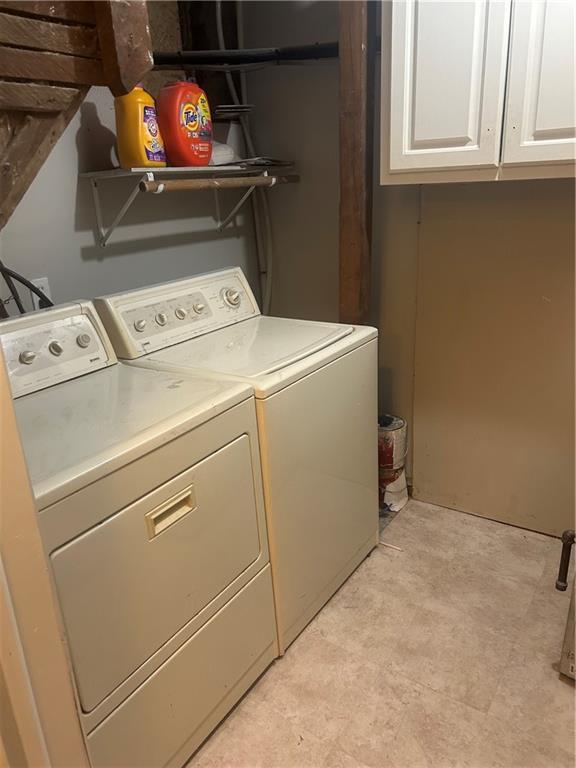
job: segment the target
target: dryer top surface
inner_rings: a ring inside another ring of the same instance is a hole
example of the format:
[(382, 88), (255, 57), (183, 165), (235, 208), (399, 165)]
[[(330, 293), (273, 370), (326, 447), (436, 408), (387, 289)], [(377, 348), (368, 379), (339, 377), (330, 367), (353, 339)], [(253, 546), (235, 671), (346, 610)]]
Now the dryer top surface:
[(32, 483), (37, 497), (43, 497), (43, 506), (107, 474), (206, 421), (251, 396), (251, 389), (246, 385), (143, 369), (119, 363), (115, 365), (19, 398), (14, 404)]

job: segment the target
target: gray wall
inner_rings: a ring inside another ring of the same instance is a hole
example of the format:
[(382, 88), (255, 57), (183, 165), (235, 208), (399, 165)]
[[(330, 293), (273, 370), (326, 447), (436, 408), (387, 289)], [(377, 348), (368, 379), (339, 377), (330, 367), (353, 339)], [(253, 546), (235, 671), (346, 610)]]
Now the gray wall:
[[(338, 64), (335, 59), (322, 62), (266, 67), (248, 75), (248, 101), (254, 104), (254, 133), (259, 153), (295, 160), (301, 173), (301, 182), (274, 190), (268, 195), (274, 226), (274, 282), (272, 301), (272, 314), (315, 319), (338, 320)], [(334, 2), (281, 2), (248, 2), (244, 4), (245, 42), (248, 47), (293, 45), (335, 40), (338, 35), (338, 4)]]
[[(89, 182), (78, 178), (78, 171), (108, 168), (115, 150), (113, 98), (106, 88), (94, 88), (62, 136), (0, 236), (0, 254), (5, 263), (30, 278), (48, 276), (54, 300), (59, 303), (78, 298), (89, 298), (102, 293), (122, 290), (234, 265), (240, 265), (254, 279), (252, 234), (249, 216), (242, 215), (222, 235), (216, 231), (214, 195), (210, 191), (157, 196), (140, 196), (105, 249), (98, 248), (94, 238), (94, 216)], [(102, 182), (105, 220), (110, 221), (134, 182), (129, 179)], [(236, 199), (237, 193), (229, 192), (221, 198), (224, 209)]]
[[(30, 278), (48, 277), (54, 301), (58, 303), (141, 286), (234, 265), (241, 265), (256, 290), (257, 282), (251, 212), (246, 207), (224, 233), (217, 233), (215, 197), (211, 191), (180, 193), (162, 196), (140, 196), (103, 250), (95, 245), (94, 230), (95, 221), (89, 181), (78, 178), (78, 172), (105, 169), (116, 166), (113, 98), (106, 88), (93, 88), (66, 130), (0, 236), (0, 254), (5, 263)], [(170, 0), (147, 3), (154, 49), (175, 50), (181, 48), (177, 3)], [(135, 182), (128, 180), (116, 180), (101, 183), (105, 222), (110, 222)], [(181, 76), (178, 72), (152, 72), (145, 78), (145, 85), (154, 96), (166, 81)], [(223, 212), (234, 204), (240, 192), (219, 193)], [(218, 135), (219, 140), (226, 140), (228, 135)], [(22, 298), (30, 299), (25, 291)]]

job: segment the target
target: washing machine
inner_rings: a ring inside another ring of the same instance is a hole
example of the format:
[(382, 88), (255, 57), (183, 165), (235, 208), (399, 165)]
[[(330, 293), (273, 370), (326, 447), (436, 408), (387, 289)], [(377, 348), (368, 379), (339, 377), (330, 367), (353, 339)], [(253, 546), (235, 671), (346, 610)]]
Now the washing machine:
[(377, 423), (377, 331), (373, 328), (262, 316), (242, 270), (236, 268), (95, 299), (95, 304), (119, 357), (137, 366), (180, 374), (201, 373), (219, 381), (250, 383), (255, 393), (280, 652), (282, 653), (378, 542)]
[(278, 653), (254, 399), (249, 385), (151, 370), (120, 364), (91, 303), (77, 303), (0, 322), (0, 334), (15, 403), (15, 410), (38, 509), (38, 521), (61, 617), (80, 720), (93, 766), (181, 766)]

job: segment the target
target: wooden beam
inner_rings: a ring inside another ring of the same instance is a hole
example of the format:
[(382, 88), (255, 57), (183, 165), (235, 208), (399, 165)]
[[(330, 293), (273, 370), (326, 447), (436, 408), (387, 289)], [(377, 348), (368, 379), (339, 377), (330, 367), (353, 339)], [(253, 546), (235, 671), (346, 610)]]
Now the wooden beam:
[(17, 47), (36, 49), (88, 57), (94, 57), (98, 55), (98, 40), (95, 28), (76, 25), (69, 25), (10, 14), (0, 12), (0, 43), (8, 44)]
[(376, 21), (376, 2), (372, 0), (340, 0), (339, 62), (340, 84), (340, 204), (339, 227), (340, 281), (339, 311), (341, 323), (368, 324), (370, 317), (370, 288), (371, 254), (373, 139), (373, 116)]
[(68, 108), (53, 115), (41, 113), (27, 115), (17, 112), (0, 115), (3, 119), (0, 129), (0, 230), (5, 225), (14, 209), (30, 185), (62, 133), (84, 99), (88, 88), (79, 88), (73, 101), (69, 104)]
[(67, 108), (77, 95), (79, 89), (33, 83), (0, 81), (0, 110), (38, 112), (56, 112)]
[(152, 47), (145, 0), (100, 0), (96, 5), (97, 26), (106, 83), (114, 95), (122, 95), (130, 91), (153, 67)]
[(46, 81), (82, 85), (106, 85), (100, 60), (54, 53), (26, 50), (0, 46), (0, 77), (36, 81)]
[(94, 3), (86, 0), (0, 0), (0, 9), (32, 17), (40, 17), (73, 23), (95, 25), (95, 18)]
[(248, 176), (238, 177), (171, 180), (145, 181), (140, 182), (139, 189), (143, 192), (160, 193), (178, 191), (217, 189), (228, 189), (258, 187), (271, 187), (282, 184), (299, 182), (298, 175), (284, 175), (282, 176)]

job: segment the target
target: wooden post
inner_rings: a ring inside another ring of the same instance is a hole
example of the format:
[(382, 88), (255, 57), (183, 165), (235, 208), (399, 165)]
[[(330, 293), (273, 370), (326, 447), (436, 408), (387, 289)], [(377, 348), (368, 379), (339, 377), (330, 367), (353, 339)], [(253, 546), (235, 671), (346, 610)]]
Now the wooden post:
[(122, 95), (130, 91), (153, 67), (153, 60), (147, 8), (144, 0), (100, 0), (94, 4), (96, 15), (99, 41), (106, 84), (115, 96)]
[(339, 226), (340, 282), (339, 314), (341, 322), (359, 324), (368, 323), (370, 315), (371, 227), (372, 211), (373, 117), (376, 22), (376, 0), (340, 0), (339, 62), (340, 84), (340, 203)]

